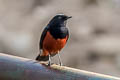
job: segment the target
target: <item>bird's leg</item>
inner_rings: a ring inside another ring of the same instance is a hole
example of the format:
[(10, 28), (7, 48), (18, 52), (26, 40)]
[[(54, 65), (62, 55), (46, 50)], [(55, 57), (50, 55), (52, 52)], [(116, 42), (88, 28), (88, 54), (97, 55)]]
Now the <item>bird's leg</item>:
[(41, 48), (39, 54), (41, 55), (42, 54), (42, 50)]
[(59, 60), (59, 65), (62, 66), (62, 64), (63, 66), (62, 61), (58, 50), (58, 55), (57, 53)]
[(49, 59), (48, 66), (52, 65), (51, 64), (51, 55), (49, 53)]

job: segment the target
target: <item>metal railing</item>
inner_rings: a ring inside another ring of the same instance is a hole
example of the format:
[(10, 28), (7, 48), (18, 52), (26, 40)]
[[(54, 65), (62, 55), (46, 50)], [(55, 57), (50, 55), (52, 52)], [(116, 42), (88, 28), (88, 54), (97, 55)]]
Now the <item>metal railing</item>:
[(54, 64), (50, 66), (47, 66), (46, 63), (40, 63), (34, 60), (23, 58), (15, 56), (8, 55), (1, 53), (0, 54), (0, 80), (120, 80), (120, 78), (110, 76), (96, 73), (86, 71), (72, 68), (63, 66), (56, 65)]

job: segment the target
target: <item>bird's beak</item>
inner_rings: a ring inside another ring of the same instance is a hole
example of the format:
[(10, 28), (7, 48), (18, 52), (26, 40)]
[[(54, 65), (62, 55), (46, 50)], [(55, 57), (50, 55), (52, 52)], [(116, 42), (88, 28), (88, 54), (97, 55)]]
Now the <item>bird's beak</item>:
[(68, 19), (73, 18), (71, 17), (73, 16), (69, 16), (69, 17), (66, 18)]

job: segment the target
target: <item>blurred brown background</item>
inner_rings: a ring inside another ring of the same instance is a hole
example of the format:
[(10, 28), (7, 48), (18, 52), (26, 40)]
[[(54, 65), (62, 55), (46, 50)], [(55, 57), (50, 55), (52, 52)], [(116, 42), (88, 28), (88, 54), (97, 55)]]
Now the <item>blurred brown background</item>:
[(0, 0), (0, 52), (24, 57), (34, 59), (38, 54), (39, 50), (38, 45), (39, 47), (39, 42), (40, 36), (44, 27), (46, 26), (53, 16), (54, 16), (58, 13), (63, 13), (74, 17), (70, 21), (69, 19), (67, 26), (69, 27), (70, 33), (70, 38), (67, 44), (63, 50), (61, 51), (61, 55), (63, 62), (66, 66), (68, 66), (85, 70), (101, 73), (107, 74), (120, 77), (120, 0)]

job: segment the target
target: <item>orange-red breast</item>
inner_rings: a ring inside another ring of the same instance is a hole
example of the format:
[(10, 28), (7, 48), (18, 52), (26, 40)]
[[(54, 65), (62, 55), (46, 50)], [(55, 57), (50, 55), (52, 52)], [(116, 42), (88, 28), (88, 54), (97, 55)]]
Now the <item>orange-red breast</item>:
[[(48, 66), (49, 65), (51, 64), (51, 56), (53, 56), (57, 54), (58, 54), (60, 65), (62, 65), (62, 63), (60, 57), (59, 52), (65, 45), (69, 37), (69, 32), (67, 26), (66, 28), (66, 23), (67, 19), (71, 18), (71, 16), (69, 17), (63, 14), (59, 14), (54, 17), (53, 18), (45, 28), (41, 36), (39, 47), (40, 47), (40, 53), (36, 58), (36, 60), (41, 61), (45, 61), (49, 60)], [(41, 51), (42, 49), (42, 53)]]

